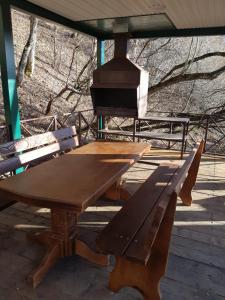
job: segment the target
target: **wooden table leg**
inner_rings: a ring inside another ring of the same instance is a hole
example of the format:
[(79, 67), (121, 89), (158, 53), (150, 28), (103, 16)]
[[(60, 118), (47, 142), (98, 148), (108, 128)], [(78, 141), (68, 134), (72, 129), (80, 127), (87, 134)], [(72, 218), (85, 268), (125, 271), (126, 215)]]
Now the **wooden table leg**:
[(75, 244), (75, 253), (80, 256), (86, 259), (91, 262), (92, 262), (101, 266), (107, 266), (109, 263), (109, 257), (110, 256), (99, 253), (97, 253), (90, 248), (86, 243), (78, 239), (76, 239)]
[(40, 232), (41, 233), (28, 234), (28, 239), (43, 245), (47, 247), (47, 251), (44, 257), (39, 265), (28, 277), (28, 281), (31, 281), (34, 288), (38, 286), (50, 268), (54, 266), (58, 259), (63, 257), (72, 255), (77, 254), (93, 262), (102, 266), (106, 266), (108, 263), (108, 256), (95, 252), (84, 243), (76, 238), (77, 232), (77, 212), (60, 209), (51, 209), (51, 229)]
[(41, 282), (43, 278), (49, 270), (50, 268), (54, 266), (57, 261), (61, 256), (61, 251), (60, 244), (57, 242), (52, 242), (52, 244), (48, 246), (47, 252), (46, 253), (39, 266), (33, 271), (28, 275), (27, 280), (32, 283), (33, 288), (36, 288)]

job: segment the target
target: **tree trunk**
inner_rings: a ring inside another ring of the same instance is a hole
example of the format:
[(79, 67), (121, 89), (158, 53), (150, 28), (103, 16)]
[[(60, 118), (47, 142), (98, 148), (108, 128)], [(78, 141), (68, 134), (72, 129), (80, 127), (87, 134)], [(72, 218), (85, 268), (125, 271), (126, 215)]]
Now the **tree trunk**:
[(33, 73), (35, 61), (35, 52), (36, 40), (38, 19), (32, 16), (30, 18), (30, 32), (29, 37), (23, 51), (19, 64), (17, 74), (17, 85), (21, 87), (24, 78), (24, 74), (31, 76)]
[(25, 70), (25, 74), (30, 77), (31, 77), (34, 71), (35, 61), (35, 52), (36, 48), (37, 34), (37, 29), (38, 21), (37, 19), (33, 17), (31, 20), (31, 31), (33, 32), (32, 37), (31, 47), (27, 62)]

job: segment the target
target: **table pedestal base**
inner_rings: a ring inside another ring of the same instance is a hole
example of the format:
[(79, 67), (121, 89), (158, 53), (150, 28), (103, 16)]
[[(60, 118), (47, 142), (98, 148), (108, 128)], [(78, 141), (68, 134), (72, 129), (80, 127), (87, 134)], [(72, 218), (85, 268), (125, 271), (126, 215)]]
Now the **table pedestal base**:
[(131, 196), (131, 195), (128, 191), (124, 186), (124, 182), (123, 182), (122, 178), (119, 178), (116, 183), (115, 183), (108, 189), (104, 195), (107, 198), (111, 200), (128, 200)]
[(31, 282), (34, 288), (38, 286), (50, 268), (54, 266), (58, 259), (62, 258), (76, 254), (87, 259), (92, 262), (99, 265), (104, 266), (108, 266), (108, 256), (98, 253), (94, 251), (84, 242), (76, 238), (77, 213), (61, 209), (52, 209), (51, 214), (51, 230), (43, 231), (39, 233), (29, 234), (27, 236), (29, 240), (36, 242), (47, 247), (46, 253), (38, 267), (28, 275), (28, 281)]

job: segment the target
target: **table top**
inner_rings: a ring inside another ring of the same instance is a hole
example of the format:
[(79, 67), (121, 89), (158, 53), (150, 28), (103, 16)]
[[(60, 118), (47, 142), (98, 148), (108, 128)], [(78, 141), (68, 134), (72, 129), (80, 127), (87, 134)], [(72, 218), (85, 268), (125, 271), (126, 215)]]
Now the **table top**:
[(0, 182), (0, 198), (5, 199), (10, 201), (15, 200), (37, 206), (51, 208), (59, 208), (72, 209), (78, 211), (82, 211), (87, 207), (92, 204), (109, 188), (113, 185), (119, 177), (128, 170), (130, 166), (138, 160), (143, 154), (149, 150), (149, 145), (144, 143), (122, 142), (93, 142), (69, 152), (59, 157), (43, 163), (15, 176), (13, 176)]

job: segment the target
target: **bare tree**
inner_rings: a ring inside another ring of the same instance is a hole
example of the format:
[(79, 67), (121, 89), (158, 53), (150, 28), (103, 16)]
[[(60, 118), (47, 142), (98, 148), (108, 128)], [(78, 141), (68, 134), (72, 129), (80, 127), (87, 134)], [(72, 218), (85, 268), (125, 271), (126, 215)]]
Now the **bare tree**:
[(75, 44), (72, 57), (69, 70), (69, 73), (66, 80), (65, 86), (53, 97), (48, 101), (46, 109), (45, 114), (48, 115), (51, 113), (53, 103), (59, 99), (60, 98), (65, 96), (65, 99), (68, 101), (73, 95), (77, 95), (79, 96), (77, 100), (75, 105), (73, 107), (72, 111), (74, 111), (82, 100), (82, 96), (87, 96), (91, 93), (89, 92), (91, 76), (93, 70), (96, 63), (96, 59), (97, 45), (96, 41), (93, 40), (92, 47), (92, 52), (88, 59), (79, 72), (76, 77), (75, 81), (71, 82), (70, 81), (70, 76), (73, 68), (74, 60), (76, 52), (79, 48), (79, 46)]
[(182, 72), (178, 74), (173, 75), (174, 73), (180, 69), (184, 68), (187, 63), (189, 65), (196, 62), (202, 61), (207, 58), (216, 56), (225, 57), (225, 52), (210, 52), (212, 53), (207, 53), (203, 55), (196, 57), (190, 61), (181, 63), (181, 64), (176, 65), (156, 84), (149, 88), (150, 93), (154, 93), (164, 88), (178, 83), (196, 80), (213, 80), (215, 79), (225, 72), (225, 64), (215, 70), (208, 72), (198, 72), (188, 73)]
[(38, 20), (35, 16), (30, 16), (30, 32), (29, 37), (25, 46), (22, 53), (18, 68), (17, 75), (17, 86), (21, 86), (24, 79), (24, 75), (31, 76), (32, 76), (34, 70), (35, 62), (35, 51), (37, 35)]

